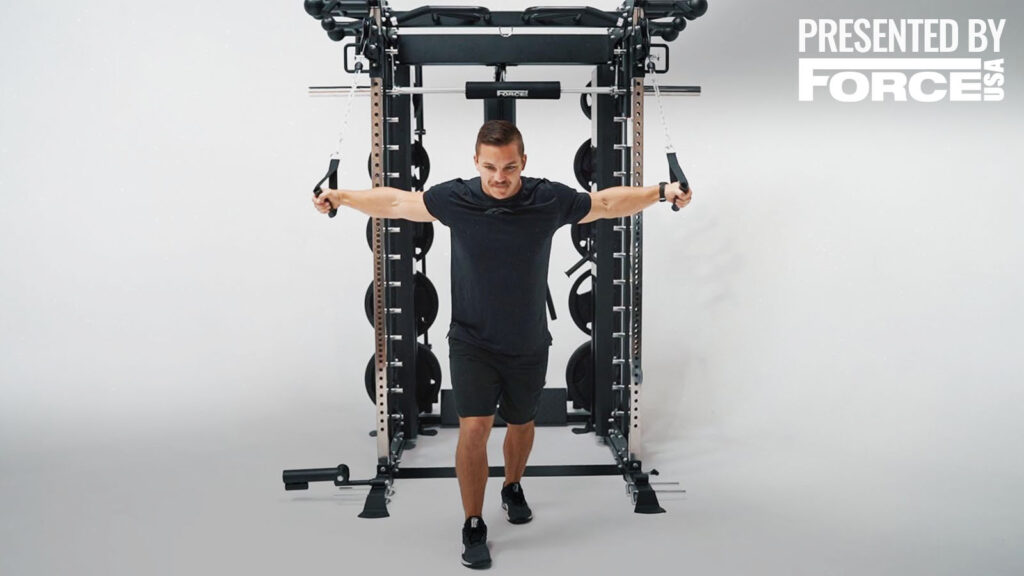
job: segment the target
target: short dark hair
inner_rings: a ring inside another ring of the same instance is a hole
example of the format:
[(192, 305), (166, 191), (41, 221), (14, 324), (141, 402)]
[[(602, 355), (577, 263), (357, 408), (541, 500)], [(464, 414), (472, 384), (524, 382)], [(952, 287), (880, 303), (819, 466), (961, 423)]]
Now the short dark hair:
[(513, 123), (503, 120), (491, 120), (484, 123), (479, 131), (475, 147), (475, 151), (478, 155), (480, 145), (485, 144), (495, 146), (503, 146), (514, 142), (518, 142), (518, 150), (520, 155), (524, 155), (524, 145), (521, 133)]

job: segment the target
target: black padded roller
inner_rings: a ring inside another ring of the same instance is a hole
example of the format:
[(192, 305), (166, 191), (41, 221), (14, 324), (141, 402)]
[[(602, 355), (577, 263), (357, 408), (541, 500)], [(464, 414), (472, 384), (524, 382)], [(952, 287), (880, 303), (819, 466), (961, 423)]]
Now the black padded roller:
[(466, 99), (475, 99), (513, 98), (520, 99), (560, 99), (560, 82), (466, 82)]

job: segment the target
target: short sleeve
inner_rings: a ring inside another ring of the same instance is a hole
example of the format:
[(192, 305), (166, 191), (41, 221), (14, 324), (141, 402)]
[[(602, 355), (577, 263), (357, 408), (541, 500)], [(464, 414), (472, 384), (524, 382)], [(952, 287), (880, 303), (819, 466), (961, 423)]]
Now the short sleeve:
[(453, 203), (452, 203), (454, 191), (452, 185), (453, 181), (448, 181), (431, 187), (424, 193), (423, 200), (426, 208), (429, 213), (444, 225), (450, 227)]
[(556, 182), (551, 182), (552, 189), (555, 195), (559, 208), (559, 227), (568, 224), (575, 224), (585, 217), (591, 211), (591, 198), (590, 194), (578, 191), (566, 185)]

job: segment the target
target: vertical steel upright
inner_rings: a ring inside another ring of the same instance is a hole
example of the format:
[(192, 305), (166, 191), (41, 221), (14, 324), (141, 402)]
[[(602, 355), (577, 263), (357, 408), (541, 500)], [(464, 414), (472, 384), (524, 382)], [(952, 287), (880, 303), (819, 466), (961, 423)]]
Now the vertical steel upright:
[[(373, 286), (375, 347), (375, 424), (378, 471), (387, 471), (392, 463), (390, 446), (391, 432), (391, 419), (389, 401), (389, 368), (392, 362), (390, 344), (387, 299), (386, 291), (389, 285), (387, 220), (375, 217), (372, 222), (373, 236), (374, 274)], [(385, 92), (389, 80), (389, 67), (384, 64), (382, 45), (374, 58), (370, 58), (371, 96), (371, 177), (374, 188), (385, 186), (387, 177), (386, 100)], [(370, 16), (379, 28), (381, 22), (381, 10), (379, 6), (370, 8)]]
[[(629, 361), (623, 376), (629, 384), (622, 390), (628, 395), (624, 402), (628, 409), (628, 420), (625, 424), (625, 433), (628, 439), (628, 452), (631, 460), (640, 459), (641, 421), (639, 395), (643, 379), (642, 364), (642, 276), (643, 212), (641, 211), (626, 219), (629, 227), (629, 235), (623, 234), (623, 251), (628, 255), (624, 277), (630, 290), (623, 290), (624, 297), (628, 299), (629, 313), (628, 324), (625, 331), (629, 338), (623, 342), (629, 347), (623, 356)], [(639, 24), (645, 21), (643, 7), (635, 7), (632, 16), (633, 32), (630, 43), (633, 49), (629, 51), (622, 71), (624, 84), (631, 87), (630, 95), (627, 100), (628, 114), (632, 120), (628, 139), (631, 143), (628, 158), (627, 179), (634, 186), (643, 186), (644, 94), (644, 64), (642, 55), (650, 48), (641, 36), (646, 30)]]
[[(393, 413), (400, 414), (401, 438), (412, 441), (418, 435), (417, 370), (417, 334), (414, 292), (414, 246), (413, 239), (416, 223), (402, 219), (388, 219), (387, 223), (390, 272), (389, 276), (395, 283), (388, 291), (389, 307), (400, 312), (391, 316), (390, 333), (393, 357), (397, 362), (391, 377), (391, 392), (398, 410), (392, 409)], [(403, 190), (411, 190), (411, 97), (407, 95), (390, 95), (385, 98), (387, 145), (385, 152), (388, 185)], [(410, 66), (392, 67), (393, 85), (406, 86), (410, 85)], [(389, 56), (388, 63), (394, 63)], [(393, 445), (392, 452), (398, 452)]]
[[(595, 312), (592, 333), (595, 390), (592, 415), (595, 432), (598, 437), (607, 437), (614, 407), (613, 388), (619, 380), (616, 374), (616, 359), (621, 355), (613, 334), (620, 331), (622, 307), (615, 301), (614, 285), (618, 278), (614, 246), (616, 235), (616, 221), (601, 219), (593, 222), (595, 249), (592, 276)], [(598, 94), (592, 100), (592, 141), (594, 145), (594, 182), (599, 190), (622, 184), (614, 174), (621, 171), (621, 159), (616, 150), (621, 141), (620, 119), (617, 98), (612, 95)], [(592, 82), (593, 86), (607, 86), (616, 84), (616, 71), (612, 65), (600, 65), (595, 68)]]

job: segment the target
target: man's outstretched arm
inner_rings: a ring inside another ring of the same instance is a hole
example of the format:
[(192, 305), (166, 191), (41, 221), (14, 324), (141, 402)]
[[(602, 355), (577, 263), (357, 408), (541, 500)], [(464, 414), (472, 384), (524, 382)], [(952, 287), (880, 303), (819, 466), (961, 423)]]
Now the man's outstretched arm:
[[(608, 188), (591, 194), (591, 211), (578, 223), (586, 223), (605, 218), (618, 218), (632, 215), (659, 201), (659, 185), (642, 187), (627, 187), (623, 186)], [(668, 183), (665, 189), (666, 200), (682, 208), (688, 205), (692, 196), (692, 192), (683, 193), (678, 183)]]
[(332, 208), (350, 207), (372, 217), (402, 219), (419, 222), (430, 222), (436, 219), (426, 208), (423, 198), (424, 192), (409, 192), (389, 187), (379, 187), (360, 191), (326, 189), (319, 197), (313, 196), (313, 202), (320, 213), (326, 213)]

